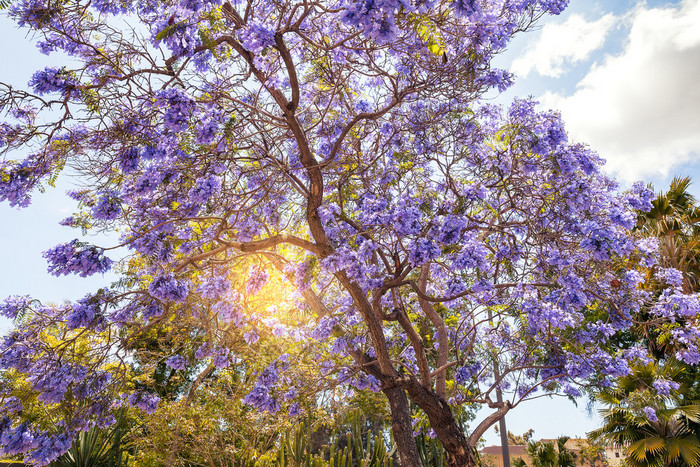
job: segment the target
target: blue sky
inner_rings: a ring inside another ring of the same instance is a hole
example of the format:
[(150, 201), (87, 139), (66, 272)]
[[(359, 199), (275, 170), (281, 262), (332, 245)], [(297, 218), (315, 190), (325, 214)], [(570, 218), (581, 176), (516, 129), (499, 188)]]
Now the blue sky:
[[(569, 9), (563, 15), (542, 21), (539, 28), (515, 38), (507, 52), (497, 59), (498, 66), (511, 68), (518, 76), (515, 86), (496, 101), (507, 102), (514, 97), (534, 96), (545, 107), (561, 110), (572, 140), (587, 143), (609, 161), (606, 169), (624, 186), (635, 180), (651, 181), (657, 189), (665, 189), (674, 175), (689, 175), (696, 181), (691, 190), (700, 198), (700, 0), (652, 1), (617, 0), (613, 1), (572, 0)], [(28, 294), (47, 302), (74, 300), (108, 282), (110, 278), (51, 277), (40, 253), (58, 243), (74, 239), (77, 231), (57, 225), (74, 211), (74, 203), (62, 194), (75, 183), (68, 177), (62, 177), (57, 188), (35, 196), (32, 206), (20, 211), (0, 204), (0, 265), (0, 298), (13, 294)], [(518, 434), (534, 427), (536, 438), (552, 438), (560, 435), (583, 436), (597, 425), (597, 419), (586, 412), (584, 400), (576, 407), (564, 398), (547, 398), (524, 403), (507, 416), (508, 429)], [(24, 87), (34, 70), (44, 66), (60, 64), (61, 57), (44, 57), (32, 47), (24, 32), (18, 30), (4, 16), (0, 19), (0, 80)], [(497, 436), (492, 429), (486, 434), (487, 444), (497, 444)], [(107, 247), (110, 239), (102, 237), (91, 241)], [(0, 321), (0, 334), (9, 327), (7, 322)]]

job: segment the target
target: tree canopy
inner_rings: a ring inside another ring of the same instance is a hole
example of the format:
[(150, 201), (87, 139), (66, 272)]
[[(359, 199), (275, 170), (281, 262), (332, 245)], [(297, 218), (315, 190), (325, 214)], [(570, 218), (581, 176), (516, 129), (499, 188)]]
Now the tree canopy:
[[(50, 273), (86, 276), (116, 268), (122, 280), (72, 303), (46, 307), (26, 297), (9, 297), (0, 308), (5, 317), (24, 317), (0, 345), (0, 369), (26, 376), (25, 391), (3, 387), (0, 447), (43, 466), (68, 448), (75, 434), (114, 422), (114, 407), (124, 403), (152, 413), (159, 397), (133, 378), (134, 342), (164, 325), (173, 336), (168, 346), (152, 358), (175, 371), (198, 372), (204, 379), (231, 365), (246, 370), (255, 383), (242, 402), (263, 412), (301, 415), (304, 398), (330, 387), (383, 392), (391, 409), (392, 429), (403, 467), (420, 465), (408, 399), (418, 407), (446, 451), (450, 466), (472, 465), (477, 441), (488, 428), (525, 399), (557, 391), (577, 396), (579, 384), (601, 383), (630, 372), (630, 362), (648, 355), (644, 345), (599, 345), (629, 328), (651, 292), (639, 288), (645, 270), (657, 261), (657, 242), (635, 233), (636, 210), (650, 210), (654, 194), (640, 183), (623, 193), (600, 169), (603, 161), (584, 145), (569, 141), (560, 115), (522, 99), (503, 109), (480, 99), (485, 93), (509, 86), (511, 74), (491, 67), (491, 58), (542, 15), (561, 13), (566, 0), (444, 1), (128, 1), (15, 1), (8, 11), (18, 24), (35, 32), (41, 51), (71, 55), (65, 66), (37, 70), (25, 91), (2, 85), (0, 199), (19, 207), (29, 205), (32, 192), (67, 170), (83, 187), (70, 193), (79, 210), (63, 224), (85, 229), (119, 230), (126, 257), (110, 258), (112, 247), (92, 245), (77, 239), (45, 251)], [(656, 269), (665, 296), (648, 312), (669, 319), (698, 313), (698, 297), (685, 294), (676, 270)], [(56, 426), (21, 418), (22, 398), (30, 396), (70, 413)], [(698, 363), (698, 329), (690, 319), (674, 330), (678, 359)], [(488, 406), (493, 412), (466, 433), (454, 413), (470, 403)], [(268, 346), (265, 360), (244, 350), (264, 336), (287, 340), (290, 346)], [(44, 339), (47, 324), (63, 330), (60, 341)], [(303, 364), (313, 369), (313, 377), (299, 377), (288, 369)], [(248, 306), (260, 296), (271, 302), (265, 308)], [(303, 309), (311, 319), (296, 319), (294, 309)], [(507, 393), (504, 402), (494, 397), (498, 389)]]

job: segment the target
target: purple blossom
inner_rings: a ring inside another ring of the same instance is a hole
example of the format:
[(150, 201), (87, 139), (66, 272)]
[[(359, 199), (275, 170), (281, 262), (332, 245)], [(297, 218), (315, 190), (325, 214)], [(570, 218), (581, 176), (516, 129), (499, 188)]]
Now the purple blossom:
[(625, 196), (625, 200), (632, 209), (647, 212), (653, 208), (652, 201), (655, 197), (655, 193), (641, 182), (635, 182), (632, 187)]
[(174, 355), (170, 357), (164, 362), (171, 368), (177, 370), (185, 370), (187, 363), (185, 359), (180, 355)]
[(269, 389), (264, 386), (256, 386), (244, 397), (243, 401), (245, 404), (250, 405), (258, 409), (259, 411), (264, 412), (276, 413), (279, 409), (279, 405), (275, 399), (271, 397)]
[(468, 17), (481, 11), (478, 4), (478, 0), (454, 0), (451, 6), (457, 15)]
[(543, 10), (551, 14), (556, 15), (562, 13), (567, 6), (570, 0), (540, 0)]
[(56, 276), (71, 274), (79, 274), (82, 278), (97, 273), (106, 273), (111, 267), (112, 261), (103, 255), (103, 249), (80, 242), (76, 239), (73, 241), (59, 245), (46, 251), (43, 255), (49, 261), (48, 272)]
[(48, 67), (43, 70), (35, 72), (28, 84), (33, 88), (36, 93), (41, 95), (53, 92), (59, 92), (64, 95), (69, 89), (74, 88), (77, 84), (77, 80), (64, 68)]
[(239, 36), (246, 49), (256, 54), (266, 48), (274, 46), (275, 42), (275, 31), (264, 23), (257, 21), (252, 21), (247, 27), (239, 32)]
[(131, 173), (137, 170), (141, 155), (141, 150), (136, 147), (129, 147), (120, 153), (118, 157), (119, 165), (123, 173)]
[(658, 268), (656, 272), (656, 278), (663, 280), (667, 284), (672, 287), (680, 288), (683, 284), (683, 273), (675, 268)]
[(279, 376), (275, 367), (273, 364), (265, 368), (258, 378), (257, 384), (267, 387), (271, 387), (279, 380)]
[(293, 403), (289, 405), (288, 413), (289, 417), (294, 418), (299, 417), (297, 416), (301, 415), (302, 410), (301, 406), (297, 403)]
[(225, 368), (229, 366), (231, 362), (229, 354), (229, 349), (222, 348), (215, 351), (214, 354), (213, 363), (216, 368)]
[(248, 280), (246, 286), (246, 294), (250, 296), (256, 295), (263, 287), (267, 282), (269, 278), (269, 275), (265, 269), (258, 265), (257, 265), (250, 268), (248, 276)]
[(220, 191), (221, 187), (221, 180), (218, 176), (210, 175), (212, 176), (203, 177), (196, 180), (195, 185), (189, 192), (188, 196), (192, 202), (199, 203), (207, 203), (212, 196)]
[(28, 296), (20, 296), (14, 295), (6, 298), (0, 305), (0, 315), (1, 315), (9, 319), (15, 319), (18, 314), (26, 310), (30, 309), (30, 306), (33, 300)]
[(652, 384), (657, 393), (662, 396), (669, 396), (672, 390), (677, 390), (680, 388), (680, 384), (674, 381), (664, 380), (666, 379), (659, 379), (655, 380)]
[(206, 298), (211, 299), (219, 299), (231, 291), (231, 285), (225, 275), (207, 278), (197, 287), (196, 291)]
[(205, 343), (204, 343), (196, 350), (195, 355), (195, 359), (197, 360), (201, 360), (211, 355), (211, 350), (209, 344)]
[(654, 422), (658, 422), (659, 420), (655, 409), (649, 406), (645, 406), (642, 410), (645, 415), (649, 421)]
[(422, 237), (415, 240), (410, 247), (409, 259), (412, 265), (416, 266), (424, 264), (437, 258), (441, 252), (436, 243), (431, 239)]
[(151, 416), (156, 410), (160, 399), (157, 395), (141, 392), (139, 393), (133, 393), (129, 395), (127, 401), (130, 406), (139, 408)]
[(86, 327), (90, 325), (99, 325), (104, 319), (102, 309), (104, 303), (102, 299), (96, 296), (87, 295), (72, 305), (72, 309), (66, 318), (66, 325), (71, 329), (75, 329), (79, 327)]
[(106, 220), (112, 220), (117, 218), (121, 213), (121, 201), (116, 192), (111, 190), (101, 194), (92, 209), (92, 214), (95, 219)]
[(212, 119), (210, 119), (201, 123), (197, 128), (197, 143), (205, 145), (211, 143), (215, 139), (217, 132), (219, 128), (218, 123)]
[(182, 280), (175, 279), (172, 274), (167, 274), (156, 278), (149, 284), (148, 289), (150, 295), (158, 299), (165, 301), (170, 301), (181, 302), (185, 300), (189, 293), (189, 288), (186, 282)]
[(193, 98), (183, 91), (177, 88), (168, 88), (158, 93), (159, 100), (166, 108), (163, 120), (165, 127), (172, 131), (178, 132), (186, 129), (189, 123), (191, 115), (195, 108), (195, 102)]
[(244, 339), (246, 343), (250, 345), (254, 344), (258, 341), (260, 336), (259, 335), (257, 331), (258, 330), (253, 329), (244, 333)]

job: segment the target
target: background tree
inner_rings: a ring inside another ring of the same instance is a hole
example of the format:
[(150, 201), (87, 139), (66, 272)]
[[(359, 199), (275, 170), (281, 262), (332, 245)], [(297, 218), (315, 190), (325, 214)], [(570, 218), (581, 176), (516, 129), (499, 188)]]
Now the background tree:
[(642, 360), (632, 367), (631, 374), (615, 381), (613, 386), (597, 393), (596, 398), (607, 407), (602, 411), (606, 424), (591, 434), (594, 440), (613, 443), (624, 448), (632, 465), (692, 465), (697, 454), (697, 402), (700, 398), (696, 366), (678, 360), (675, 356), (678, 350), (674, 335), (698, 319), (697, 313), (689, 309), (673, 320), (649, 312), (655, 304), (669, 299), (669, 285), (678, 290), (697, 294), (698, 212), (694, 198), (688, 191), (691, 179), (675, 177), (667, 192), (658, 194), (650, 211), (639, 213), (638, 228), (643, 233), (657, 237), (660, 245), (660, 261), (646, 272), (647, 279), (642, 286), (652, 292), (652, 305), (635, 316), (636, 323), (626, 338), (627, 342), (641, 342), (648, 347), (653, 360)]
[(683, 272), (683, 287), (686, 292), (698, 290), (700, 274), (700, 211), (693, 196), (688, 190), (692, 182), (690, 177), (674, 177), (667, 191), (659, 193), (652, 203), (652, 209), (639, 214), (639, 228), (646, 235), (655, 237), (659, 239), (659, 251), (661, 255), (660, 266), (674, 268)]
[(534, 441), (529, 441), (526, 450), (532, 462), (532, 467), (571, 467), (575, 466), (577, 457), (576, 453), (569, 451), (566, 444), (570, 437), (562, 436), (557, 439), (556, 442)]
[[(700, 439), (696, 428), (700, 415), (700, 406), (697, 401), (687, 399), (686, 395), (691, 393), (685, 385), (682, 366), (671, 360), (660, 366), (653, 362), (635, 367), (632, 374), (618, 379), (614, 387), (601, 391), (596, 398), (606, 406), (601, 411), (605, 425), (589, 434), (593, 441), (610, 442), (625, 449), (627, 463), (632, 466), (692, 466), (700, 463)], [(695, 380), (690, 384), (698, 384)]]
[[(182, 332), (154, 336), (161, 354), (142, 361), (161, 362), (183, 377), (200, 366), (241, 369), (255, 383), (242, 402), (267, 414), (289, 409), (326, 385), (383, 392), (390, 407), (393, 435), (404, 467), (421, 465), (411, 423), (409, 399), (424, 413), (453, 466), (473, 465), (475, 446), (483, 433), (515, 406), (534, 395), (559, 391), (576, 396), (578, 383), (592, 383), (627, 373), (626, 361), (645, 352), (640, 346), (623, 349), (598, 344), (625, 330), (651, 292), (637, 289), (641, 275), (635, 268), (653, 265), (654, 246), (632, 234), (636, 209), (649, 209), (652, 193), (637, 184), (626, 194), (599, 171), (601, 160), (583, 145), (570, 143), (557, 113), (536, 111), (534, 102), (518, 100), (506, 110), (478, 102), (483, 93), (508, 86), (510, 75), (489, 66), (492, 56), (541, 15), (561, 12), (566, 1), (271, 2), (251, 0), (245, 3), (193, 2), (49, 2), (34, 0), (14, 4), (9, 11), (19, 24), (34, 31), (44, 52), (62, 51), (76, 58), (73, 64), (37, 71), (25, 92), (4, 85), (0, 104), (8, 119), (0, 127), (5, 158), (0, 169), (0, 198), (15, 206), (27, 206), (32, 191), (68, 167), (86, 186), (73, 194), (81, 210), (63, 223), (88, 229), (121, 229), (123, 244), (131, 253), (119, 264), (125, 279), (69, 306), (40, 308), (2, 342), (1, 368), (27, 374), (73, 374), (64, 356), (71, 346), (58, 343), (38, 352), (42, 323), (62, 323), (74, 334), (98, 332), (109, 336), (105, 343), (84, 350), (96, 367), (110, 362), (114, 377), (101, 386), (99, 371), (34, 385), (29, 390), (60, 403), (75, 385), (93, 385), (79, 396), (87, 410), (63, 421), (63, 436), (71, 437), (92, 423), (107, 424), (114, 398), (153, 412), (158, 398), (129, 371), (135, 340), (165, 322)], [(247, 301), (261, 292), (273, 268), (283, 273), (318, 320), (312, 328), (272, 309), (269, 316), (244, 313)], [(51, 273), (87, 275), (111, 269), (110, 250), (74, 240), (45, 252)], [(3, 450), (26, 453), (44, 464), (65, 450), (43, 426), (18, 424), (7, 416), (0, 424)], [(300, 359), (269, 353), (262, 362), (246, 350), (265, 334), (299, 342)], [(697, 300), (672, 287), (652, 313), (670, 319), (700, 307)], [(694, 323), (688, 321), (673, 333), (680, 359), (699, 360)], [(486, 405), (494, 411), (466, 434), (455, 413), (461, 405)], [(316, 377), (300, 380), (287, 371), (292, 363), (312, 362)], [(14, 318), (19, 306), (13, 297), (3, 307), (4, 315)], [(139, 25), (125, 34), (122, 27), (138, 17)], [(238, 281), (229, 272), (243, 269), (246, 280)], [(16, 161), (17, 150), (28, 148), (31, 154)]]
[(508, 431), (507, 436), (509, 444), (516, 445), (526, 445), (532, 438), (535, 429), (530, 429), (521, 435), (514, 435), (512, 432)]
[(592, 467), (603, 465), (608, 465), (605, 454), (605, 445), (600, 442), (594, 442), (591, 440), (586, 440), (588, 441), (580, 445), (578, 452), (578, 456), (582, 463), (587, 463)]

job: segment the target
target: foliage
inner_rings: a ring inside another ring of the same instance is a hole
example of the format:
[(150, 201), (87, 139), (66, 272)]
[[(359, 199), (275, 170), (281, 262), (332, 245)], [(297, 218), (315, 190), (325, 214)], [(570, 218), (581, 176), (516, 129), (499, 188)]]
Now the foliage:
[(656, 198), (652, 202), (652, 209), (639, 215), (639, 227), (643, 234), (659, 238), (661, 259), (660, 266), (671, 267), (683, 272), (683, 286), (686, 291), (697, 291), (699, 286), (700, 272), (700, 209), (696, 204), (696, 200), (689, 191), (692, 180), (688, 177), (674, 177), (666, 193), (658, 193)]
[[(595, 397), (607, 407), (603, 410), (605, 425), (591, 434), (596, 441), (610, 441), (626, 449), (629, 465), (693, 465), (697, 460), (698, 449), (696, 404), (700, 397), (696, 366), (675, 359), (678, 349), (674, 336), (686, 323), (697, 319), (694, 313), (689, 312), (676, 319), (664, 319), (642, 311), (636, 318), (637, 323), (633, 330), (633, 338), (647, 344), (654, 361), (644, 360), (634, 366), (631, 374), (616, 380), (613, 387), (601, 390)], [(660, 246), (660, 262), (649, 270), (643, 287), (654, 292), (654, 300), (661, 303), (668, 298), (667, 283), (687, 292), (697, 293), (699, 231), (696, 224), (700, 218), (695, 200), (689, 192), (690, 179), (675, 177), (667, 192), (658, 194), (650, 211), (639, 213), (638, 230), (658, 238)], [(658, 274), (664, 268), (671, 268), (668, 273)]]
[(594, 442), (589, 440), (579, 446), (578, 457), (582, 463), (588, 463), (590, 467), (594, 467), (597, 465), (605, 465), (606, 460), (605, 453), (605, 449), (603, 444), (599, 442)]
[(577, 454), (567, 449), (566, 442), (570, 439), (565, 436), (557, 438), (556, 443), (540, 441), (539, 442), (529, 441), (527, 445), (527, 453), (531, 460), (533, 467), (572, 467), (576, 465)]
[(530, 429), (521, 435), (515, 435), (509, 431), (507, 433), (508, 443), (512, 445), (526, 445), (532, 438), (535, 429)]
[[(625, 449), (627, 464), (631, 466), (692, 466), (700, 463), (700, 440), (698, 436), (697, 425), (700, 415), (700, 404), (695, 400), (688, 400), (687, 395), (698, 392), (689, 388), (683, 373), (684, 366), (673, 360), (660, 364), (653, 362), (635, 367), (630, 375), (618, 379), (615, 386), (601, 391), (596, 397), (605, 407), (601, 411), (604, 421), (604, 426), (588, 434), (595, 441), (610, 442)], [(697, 385), (697, 380), (689, 383)]]
[(117, 416), (117, 422), (109, 428), (92, 427), (89, 431), (80, 433), (66, 453), (60, 456), (49, 465), (53, 467), (119, 467), (126, 466), (128, 457), (123, 441), (123, 437), (128, 427), (126, 415), (126, 411), (122, 409)]
[[(147, 414), (183, 401), (215, 379), (231, 377), (240, 391), (228, 393), (234, 403), (267, 417), (285, 414), (295, 421), (317, 397), (381, 391), (391, 410), (392, 433), (402, 465), (417, 466), (422, 460), (413, 435), (411, 403), (417, 405), (443, 447), (449, 466), (473, 465), (475, 447), (485, 430), (525, 399), (554, 391), (576, 396), (580, 386), (627, 374), (630, 364), (647, 353), (643, 345), (615, 346), (640, 312), (677, 324), (668, 338), (677, 357), (691, 364), (700, 360), (694, 315), (700, 310), (699, 298), (686, 294), (670, 268), (656, 268), (662, 290), (639, 289), (643, 273), (654, 269), (657, 249), (634, 229), (638, 210), (649, 210), (654, 193), (637, 183), (624, 194), (601, 170), (602, 160), (585, 146), (569, 141), (560, 116), (521, 99), (502, 109), (479, 100), (486, 92), (507, 88), (512, 76), (491, 66), (491, 58), (542, 15), (561, 13), (565, 0), (312, 2), (126, 1), (95, 0), (91, 2), (32, 0), (13, 3), (8, 10), (18, 24), (35, 32), (42, 52), (65, 52), (74, 58), (69, 67), (41, 69), (31, 78), (27, 92), (3, 86), (0, 103), (7, 121), (0, 123), (0, 199), (18, 207), (29, 205), (32, 191), (53, 183), (63, 169), (84, 181), (85, 189), (71, 193), (79, 211), (62, 223), (81, 229), (119, 230), (127, 256), (115, 262), (111, 248), (71, 241), (45, 252), (51, 273), (88, 275), (116, 268), (122, 279), (69, 305), (43, 306), (23, 297), (10, 297), (0, 309), (10, 319), (32, 310), (0, 344), (0, 368), (30, 381), (25, 392), (45, 404), (63, 404), (70, 408), (59, 433), (37, 420), (21, 424), (9, 393), (1, 395), (0, 445), (6, 453), (23, 453), (36, 464), (47, 464), (68, 449), (69, 441), (95, 424), (108, 426), (113, 402), (125, 403)], [(466, 433), (460, 416), (476, 404), (488, 406), (493, 412)], [(64, 338), (44, 346), (40, 333), (48, 325), (66, 329)], [(140, 23), (128, 35), (114, 29), (126, 17)], [(77, 347), (76, 336), (97, 336), (87, 346)], [(75, 355), (92, 364), (80, 368)]]

